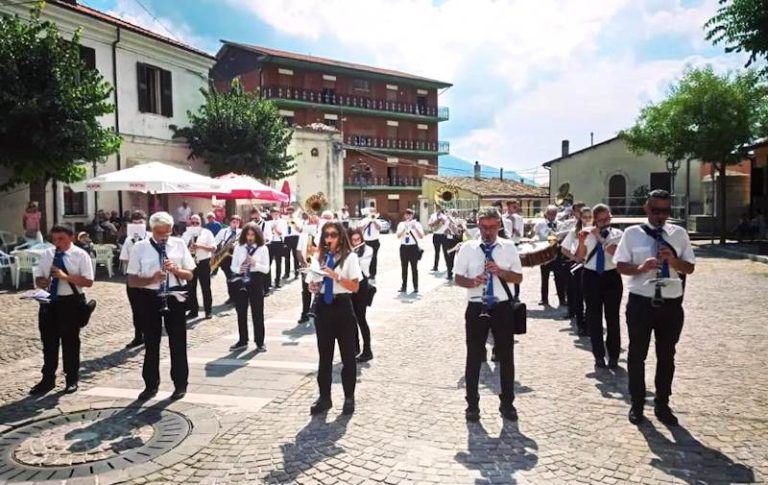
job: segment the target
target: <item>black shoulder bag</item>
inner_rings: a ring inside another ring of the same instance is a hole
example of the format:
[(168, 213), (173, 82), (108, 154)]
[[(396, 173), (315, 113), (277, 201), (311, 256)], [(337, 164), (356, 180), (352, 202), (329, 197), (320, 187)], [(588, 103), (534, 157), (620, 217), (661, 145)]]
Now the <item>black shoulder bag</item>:
[(420, 261), (422, 258), (424, 251), (420, 246), (418, 242), (418, 240), (413, 234), (410, 230), (407, 232), (411, 235), (409, 236), (414, 238), (414, 240), (415, 244), (418, 250), (418, 260)]
[(507, 283), (504, 279), (499, 278), (502, 285), (507, 295), (513, 311), (512, 323), (514, 334), (519, 335), (527, 333), (527, 309), (526, 304), (514, 298)]
[[(77, 316), (76, 316), (80, 328), (84, 328), (88, 324), (92, 314), (96, 307), (97, 303), (95, 300), (86, 301), (85, 294), (80, 292), (74, 284), (69, 281), (68, 282), (73, 293), (73, 295), (78, 295)], [(68, 275), (65, 265), (62, 265), (61, 271)]]

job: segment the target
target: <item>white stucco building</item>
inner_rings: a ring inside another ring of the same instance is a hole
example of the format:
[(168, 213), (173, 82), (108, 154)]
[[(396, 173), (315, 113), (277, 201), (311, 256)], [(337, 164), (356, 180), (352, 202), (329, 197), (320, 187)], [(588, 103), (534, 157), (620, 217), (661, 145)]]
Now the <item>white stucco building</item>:
[[(208, 85), (209, 71), (215, 61), (214, 56), (80, 4), (75, 0), (48, 0), (42, 17), (56, 23), (63, 35), (71, 35), (81, 26), (81, 56), (89, 66), (95, 67), (115, 89), (113, 101), (116, 106), (115, 112), (100, 119), (103, 126), (116, 128), (123, 138), (121, 151), (95, 167), (98, 174), (153, 161), (157, 161), (207, 174), (208, 170), (202, 161), (188, 161), (189, 149), (185, 143), (173, 139), (169, 125), (187, 125), (187, 110), (196, 110), (204, 101), (199, 89)], [(125, 211), (135, 209), (148, 209), (148, 194), (101, 192), (97, 199), (93, 194), (72, 192), (63, 183), (49, 185), (47, 205), (49, 225), (55, 220), (77, 226), (92, 219), (96, 209)], [(29, 199), (28, 190), (21, 188), (0, 195), (0, 229), (21, 232), (21, 214)], [(6, 5), (0, 4), (0, 13), (28, 17), (30, 5), (16, 2)], [(180, 204), (182, 197), (175, 195), (160, 195), (161, 204), (172, 211)], [(205, 199), (189, 199), (194, 211), (209, 211), (210, 201)], [(0, 171), (0, 181), (8, 176)], [(93, 169), (89, 167), (88, 176), (93, 176)]]

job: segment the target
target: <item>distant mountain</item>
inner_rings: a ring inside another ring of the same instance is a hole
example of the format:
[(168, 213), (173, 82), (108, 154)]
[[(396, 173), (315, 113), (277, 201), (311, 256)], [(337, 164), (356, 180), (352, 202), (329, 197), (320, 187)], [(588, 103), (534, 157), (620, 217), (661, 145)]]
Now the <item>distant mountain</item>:
[[(474, 176), (474, 162), (470, 161), (451, 155), (444, 155), (439, 157), (438, 162), (438, 175), (445, 176)], [(505, 169), (503, 175), (504, 179), (516, 181), (530, 185), (537, 185), (534, 180), (524, 177), (513, 171)], [(498, 178), (501, 170), (497, 167), (492, 167), (481, 163), (481, 177), (486, 178)]]

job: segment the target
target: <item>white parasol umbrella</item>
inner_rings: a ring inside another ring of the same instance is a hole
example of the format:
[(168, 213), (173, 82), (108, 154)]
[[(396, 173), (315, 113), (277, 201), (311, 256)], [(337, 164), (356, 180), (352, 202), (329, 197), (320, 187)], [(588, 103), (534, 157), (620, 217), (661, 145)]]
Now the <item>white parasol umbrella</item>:
[(243, 199), (267, 201), (289, 201), (289, 196), (282, 192), (270, 187), (247, 175), (240, 175), (233, 173), (229, 173), (216, 178), (223, 186), (217, 190), (201, 191), (197, 193), (185, 194), (190, 197), (208, 198), (215, 195), (217, 199)]
[(150, 162), (125, 169), (108, 173), (69, 185), (74, 192), (92, 191), (133, 191), (149, 193), (169, 193), (216, 192), (222, 190), (222, 182), (219, 180), (158, 162)]

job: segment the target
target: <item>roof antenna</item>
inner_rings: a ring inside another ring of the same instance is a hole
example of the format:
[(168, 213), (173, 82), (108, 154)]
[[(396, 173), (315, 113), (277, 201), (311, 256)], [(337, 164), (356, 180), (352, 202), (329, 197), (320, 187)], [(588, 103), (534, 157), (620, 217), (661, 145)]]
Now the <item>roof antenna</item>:
[(593, 146), (594, 144), (594, 132), (590, 132), (590, 146)]

